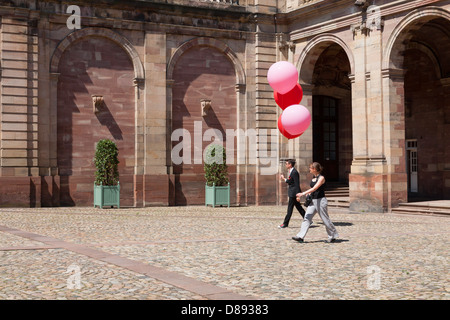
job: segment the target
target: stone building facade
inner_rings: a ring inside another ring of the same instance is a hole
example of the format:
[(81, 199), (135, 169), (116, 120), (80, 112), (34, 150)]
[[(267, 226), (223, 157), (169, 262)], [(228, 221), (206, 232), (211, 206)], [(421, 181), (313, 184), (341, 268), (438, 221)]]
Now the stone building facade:
[[(105, 138), (113, 139), (119, 147), (121, 198), (122, 206), (183, 205), (204, 204), (203, 149), (217, 138), (227, 146), (232, 205), (282, 204), (286, 202), (286, 189), (279, 179), (284, 158), (296, 158), (305, 189), (309, 162), (315, 160), (324, 164), (328, 180), (350, 185), (350, 210), (382, 212), (413, 199), (450, 199), (450, 21), (450, 0), (209, 0), (98, 1), (0, 0), (1, 107), (0, 113), (0, 206), (93, 206), (94, 156), (96, 141)], [(310, 110), (313, 118), (310, 128), (299, 138), (288, 140), (278, 133), (277, 122), (282, 110), (276, 105), (266, 77), (269, 66), (280, 60), (290, 61), (297, 67), (304, 94), (302, 104)], [(102, 99), (101, 109), (96, 109), (92, 99)]]

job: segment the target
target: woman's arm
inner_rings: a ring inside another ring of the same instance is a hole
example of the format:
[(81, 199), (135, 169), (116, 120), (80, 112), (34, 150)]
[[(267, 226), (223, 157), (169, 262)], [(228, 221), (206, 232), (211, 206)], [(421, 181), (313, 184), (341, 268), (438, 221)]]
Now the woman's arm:
[(302, 192), (303, 193), (299, 193), (295, 196), (301, 196), (305, 195), (310, 194), (315, 191), (322, 185), (325, 183), (325, 178), (322, 176), (320, 176), (318, 182), (311, 188), (306, 191)]

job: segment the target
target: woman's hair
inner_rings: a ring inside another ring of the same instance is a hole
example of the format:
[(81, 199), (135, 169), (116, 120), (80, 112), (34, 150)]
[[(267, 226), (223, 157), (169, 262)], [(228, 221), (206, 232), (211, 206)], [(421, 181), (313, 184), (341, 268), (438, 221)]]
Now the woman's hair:
[(317, 162), (314, 162), (309, 165), (312, 166), (317, 172), (322, 173), (323, 169), (322, 165), (321, 164)]

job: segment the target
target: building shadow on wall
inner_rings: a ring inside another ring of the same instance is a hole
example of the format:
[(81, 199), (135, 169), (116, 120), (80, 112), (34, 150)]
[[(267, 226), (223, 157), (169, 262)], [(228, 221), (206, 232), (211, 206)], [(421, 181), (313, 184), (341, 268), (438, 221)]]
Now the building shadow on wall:
[[(66, 128), (64, 128), (67, 139), (64, 143), (63, 149), (66, 149), (64, 166), (60, 172), (60, 186), (59, 197), (60, 199), (59, 204), (62, 206), (75, 206), (76, 204), (71, 194), (71, 179), (73, 179), (74, 170), (73, 165), (73, 142), (72, 121), (72, 117), (70, 117), (70, 124), (68, 123)], [(109, 131), (112, 137), (116, 140), (123, 140), (123, 133), (110, 110), (108, 107), (107, 103), (103, 102), (100, 111), (94, 114), (101, 125), (106, 127)], [(72, 113), (80, 113), (80, 109), (76, 104), (74, 99), (72, 99), (70, 104), (65, 107), (71, 107)], [(75, 172), (79, 170), (79, 168), (75, 168)], [(59, 156), (57, 160), (60, 160)]]
[(71, 195), (70, 190), (70, 179), (71, 175), (61, 175), (60, 178), (60, 205), (63, 206), (75, 206), (75, 203)]
[(216, 114), (213, 108), (212, 108), (208, 110), (207, 115), (203, 117), (204, 120), (208, 127), (208, 129), (217, 129), (222, 135), (223, 142), (225, 145), (226, 139), (226, 132)]
[[(70, 179), (73, 174), (73, 129), (73, 114), (81, 112), (76, 103), (75, 91), (76, 92), (88, 93), (87, 89), (83, 86), (77, 86), (71, 91), (66, 89), (66, 86), (71, 83), (70, 81), (61, 76), (58, 85), (59, 99), (62, 99), (62, 103), (58, 99), (57, 143), (57, 165), (59, 173), (59, 198), (57, 202), (57, 206), (75, 206), (75, 202), (72, 197), (70, 190)], [(78, 73), (82, 76), (86, 76), (89, 78), (86, 72), (82, 73)], [(67, 111), (71, 116), (63, 116)]]
[[(235, 113), (236, 93), (235, 86), (236, 80), (235, 67), (225, 54), (215, 48), (207, 46), (194, 47), (185, 52), (177, 61), (173, 71), (172, 78), (174, 82), (172, 88), (172, 130), (185, 129), (191, 134), (191, 163), (173, 164), (175, 205), (201, 204), (204, 193), (204, 177), (203, 162), (193, 160), (199, 153), (201, 147), (201, 157), (206, 146), (213, 142), (214, 138), (205, 136), (206, 142), (202, 140), (207, 129), (215, 129), (220, 132), (224, 143), (226, 142), (226, 127), (230, 117), (231, 109)], [(201, 144), (195, 145), (194, 128), (198, 128), (198, 122), (202, 122)], [(201, 114), (205, 110), (201, 100), (211, 100), (211, 107), (206, 110), (206, 115)], [(171, 141), (167, 144), (172, 146), (172, 150), (181, 141)], [(226, 104), (233, 102), (232, 109)]]
[[(114, 88), (115, 82), (110, 83), (111, 73), (117, 71), (128, 76), (133, 74), (134, 70), (132, 62), (126, 52), (114, 42), (106, 38), (84, 38), (72, 44), (62, 55), (58, 69), (60, 74), (58, 83), (57, 132), (57, 164), (59, 172), (59, 188), (54, 188), (47, 182), (47, 190), (46, 199), (60, 199), (51, 202), (54, 206), (55, 202), (62, 206), (73, 206), (90, 202), (87, 185), (93, 183), (95, 178), (94, 174), (95, 168), (92, 160), (95, 152), (95, 141), (101, 137), (124, 141), (128, 138), (119, 125), (121, 117), (128, 117), (125, 113), (114, 114), (115, 100), (114, 95), (128, 94), (123, 81)], [(101, 94), (108, 103), (103, 103), (101, 109), (94, 115), (92, 96), (95, 92)], [(130, 82), (130, 88), (134, 86)]]
[[(186, 171), (198, 175), (204, 176), (203, 168), (203, 164), (199, 164), (195, 165), (192, 155), (195, 151), (194, 148), (199, 147), (194, 144), (194, 136), (192, 131), (191, 134), (191, 164), (185, 164), (173, 165), (174, 179), (175, 200), (174, 205), (184, 206), (188, 205), (188, 200), (185, 195), (185, 191), (188, 195), (191, 192), (183, 189), (183, 183), (181, 178)], [(226, 144), (226, 134), (225, 130), (213, 109), (211, 108), (205, 116), (197, 120), (206, 122), (207, 128), (203, 125), (202, 139), (205, 130), (212, 129), (218, 130), (220, 132), (224, 147)], [(188, 117), (192, 116), (183, 102), (180, 107), (184, 115)], [(214, 141), (212, 137), (210, 141), (202, 141), (202, 147), (201, 154), (203, 158), (203, 144), (209, 144)], [(179, 155), (183, 160), (184, 152), (187, 151), (183, 148)], [(181, 141), (172, 142), (172, 150), (176, 144), (177, 145)], [(186, 183), (184, 187), (188, 186)], [(190, 181), (194, 183), (196, 181)], [(184, 165), (189, 165), (185, 167)]]
[(122, 130), (121, 130), (114, 117), (107, 105), (105, 101), (101, 104), (100, 111), (96, 113), (95, 114), (100, 124), (108, 128), (108, 129), (115, 140), (123, 140)]

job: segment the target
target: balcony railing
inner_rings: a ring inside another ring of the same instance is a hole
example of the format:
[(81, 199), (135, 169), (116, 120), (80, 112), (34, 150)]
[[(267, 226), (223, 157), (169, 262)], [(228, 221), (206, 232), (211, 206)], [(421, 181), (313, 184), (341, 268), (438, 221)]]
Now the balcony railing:
[(297, 9), (303, 6), (318, 2), (323, 0), (286, 0), (286, 7), (287, 11), (289, 11)]
[(239, 5), (239, 0), (199, 0), (202, 2), (212, 2), (223, 3), (230, 4)]
[[(243, 6), (247, 5), (248, 0), (151, 0), (154, 2), (162, 2), (170, 4), (187, 5), (191, 6), (200, 5), (226, 5), (231, 6), (229, 5), (238, 6)], [(145, 0), (143, 1), (147, 1), (149, 0)]]

